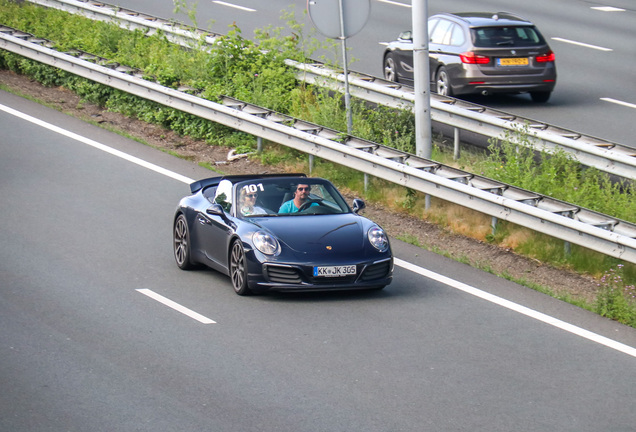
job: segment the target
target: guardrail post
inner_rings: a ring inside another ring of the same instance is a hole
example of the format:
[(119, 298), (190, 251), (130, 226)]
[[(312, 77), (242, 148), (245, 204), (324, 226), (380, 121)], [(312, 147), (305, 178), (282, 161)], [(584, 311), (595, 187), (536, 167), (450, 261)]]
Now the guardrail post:
[(262, 137), (257, 137), (257, 153), (261, 154), (263, 150), (263, 141)]
[(460, 129), (458, 128), (454, 128), (454, 160), (458, 160), (460, 157)]
[(498, 221), (498, 218), (496, 217), (492, 217), (491, 220), (492, 235), (494, 236), (496, 234), (496, 230)]
[(313, 169), (314, 160), (314, 156), (313, 154), (309, 154), (309, 173), (311, 176)]
[(571, 243), (567, 241), (565, 241), (564, 244), (564, 252), (566, 257), (570, 257), (571, 255)]

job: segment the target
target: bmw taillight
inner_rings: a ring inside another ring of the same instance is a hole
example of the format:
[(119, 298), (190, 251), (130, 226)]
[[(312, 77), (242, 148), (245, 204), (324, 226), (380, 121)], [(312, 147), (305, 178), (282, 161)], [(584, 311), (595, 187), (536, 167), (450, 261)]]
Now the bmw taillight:
[(535, 60), (540, 63), (547, 62), (554, 62), (555, 60), (555, 56), (554, 52), (550, 50), (546, 53), (535, 57)]
[(460, 54), (460, 58), (462, 62), (462, 63), (469, 64), (486, 64), (490, 63), (490, 58), (486, 56), (480, 55), (478, 55), (471, 51)]

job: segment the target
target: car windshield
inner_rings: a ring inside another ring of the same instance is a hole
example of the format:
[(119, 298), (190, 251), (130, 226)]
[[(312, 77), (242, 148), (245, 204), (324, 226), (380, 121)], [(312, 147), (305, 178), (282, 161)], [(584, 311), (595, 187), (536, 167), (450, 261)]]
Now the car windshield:
[(244, 181), (235, 185), (236, 207), (236, 215), (240, 217), (285, 216), (296, 216), (326, 214), (336, 214), (347, 213), (351, 211), (341, 195), (331, 183), (324, 179), (288, 177), (290, 178), (267, 178)]
[(540, 45), (545, 43), (541, 35), (534, 27), (528, 26), (503, 26), (501, 27), (484, 27), (471, 29), (471, 36), (475, 47), (491, 48), (502, 47), (524, 47)]

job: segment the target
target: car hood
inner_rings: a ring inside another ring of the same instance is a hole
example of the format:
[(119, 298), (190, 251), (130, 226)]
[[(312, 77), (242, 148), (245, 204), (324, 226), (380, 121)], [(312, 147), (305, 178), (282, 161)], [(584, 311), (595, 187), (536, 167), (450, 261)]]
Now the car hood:
[(261, 219), (258, 224), (267, 230), (286, 246), (295, 252), (304, 254), (319, 253), (329, 250), (336, 254), (347, 254), (360, 251), (365, 247), (366, 235), (363, 220), (360, 216), (353, 214), (343, 214), (341, 215), (322, 215), (290, 216)]

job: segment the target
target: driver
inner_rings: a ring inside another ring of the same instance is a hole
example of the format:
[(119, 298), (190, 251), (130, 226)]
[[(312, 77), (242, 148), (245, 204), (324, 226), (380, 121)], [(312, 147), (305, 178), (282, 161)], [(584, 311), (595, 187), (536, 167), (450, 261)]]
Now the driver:
[[(306, 184), (298, 184), (294, 193), (294, 198), (290, 200), (283, 203), (279, 210), (279, 213), (294, 213), (298, 212), (300, 207), (309, 200), (310, 189), (310, 185)], [(319, 205), (314, 202), (309, 206), (314, 206)]]

